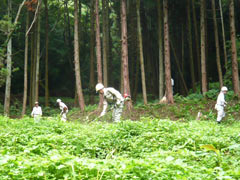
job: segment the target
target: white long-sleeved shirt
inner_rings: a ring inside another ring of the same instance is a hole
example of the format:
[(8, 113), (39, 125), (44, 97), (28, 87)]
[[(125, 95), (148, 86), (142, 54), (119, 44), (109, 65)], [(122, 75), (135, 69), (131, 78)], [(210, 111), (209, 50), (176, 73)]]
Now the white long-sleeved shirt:
[(38, 115), (42, 115), (42, 110), (40, 106), (37, 107), (35, 106), (32, 111), (31, 116)]
[(218, 96), (216, 105), (225, 106), (226, 105), (225, 96), (223, 92), (220, 92)]
[(103, 105), (103, 109), (100, 116), (102, 116), (106, 114), (106, 110), (107, 110), (108, 103), (113, 103), (117, 105), (119, 105), (122, 101), (123, 103), (124, 99), (120, 92), (115, 89), (111, 87), (107, 88), (104, 88), (103, 90), (104, 94), (103, 92), (104, 98)]
[(60, 111), (61, 109), (63, 113), (63, 109), (66, 107), (68, 111), (68, 108), (65, 103), (61, 102), (59, 104)]

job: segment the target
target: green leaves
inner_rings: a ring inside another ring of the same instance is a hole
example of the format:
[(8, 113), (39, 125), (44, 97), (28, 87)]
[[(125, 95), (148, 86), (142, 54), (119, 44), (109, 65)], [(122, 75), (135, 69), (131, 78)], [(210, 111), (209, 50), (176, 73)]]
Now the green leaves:
[(201, 148), (209, 151), (214, 151), (217, 155), (221, 155), (220, 154), (219, 150), (214, 147), (213, 145), (209, 144), (207, 145), (202, 145)]

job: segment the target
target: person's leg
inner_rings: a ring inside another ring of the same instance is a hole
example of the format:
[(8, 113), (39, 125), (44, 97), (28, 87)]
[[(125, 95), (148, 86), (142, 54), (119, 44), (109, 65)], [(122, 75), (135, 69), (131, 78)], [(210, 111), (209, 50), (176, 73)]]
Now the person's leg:
[(225, 115), (223, 107), (219, 107), (218, 109), (217, 122), (221, 122), (222, 119)]
[(115, 110), (115, 116), (113, 117), (113, 121), (116, 122), (120, 122), (120, 120), (123, 109), (124, 102), (120, 104)]
[(62, 120), (64, 122), (68, 121), (67, 120), (67, 118), (66, 113), (62, 113), (61, 121)]

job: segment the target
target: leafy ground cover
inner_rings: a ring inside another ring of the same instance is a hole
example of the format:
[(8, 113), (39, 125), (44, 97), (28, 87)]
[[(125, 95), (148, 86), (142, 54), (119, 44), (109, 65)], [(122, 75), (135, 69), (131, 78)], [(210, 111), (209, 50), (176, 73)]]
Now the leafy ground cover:
[(120, 123), (97, 122), (85, 123), (80, 123), (76, 121), (65, 123), (60, 122), (58, 118), (43, 118), (40, 123), (34, 123), (33, 119), (28, 117), (21, 119), (9, 119), (5, 117), (0, 117), (0, 179), (109, 179), (219, 179), (240, 179), (240, 138), (238, 135), (240, 132), (240, 122), (236, 121), (229, 123), (216, 124), (214, 120), (209, 120), (172, 121), (169, 119), (161, 119), (150, 116), (147, 117), (141, 116), (139, 121), (131, 121), (127, 120)]

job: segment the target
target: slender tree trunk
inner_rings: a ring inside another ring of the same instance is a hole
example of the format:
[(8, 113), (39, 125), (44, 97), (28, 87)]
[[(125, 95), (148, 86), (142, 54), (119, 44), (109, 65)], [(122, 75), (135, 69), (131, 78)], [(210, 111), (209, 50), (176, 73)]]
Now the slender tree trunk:
[[(90, 42), (90, 80), (89, 84), (91, 91), (95, 92), (95, 87), (94, 89), (95, 83), (95, 69), (94, 71), (95, 62), (94, 64), (95, 58), (94, 52), (95, 48), (94, 50), (95, 44), (95, 32), (94, 28), (95, 30), (94, 15), (94, 0), (91, 0), (91, 7), (90, 11), (91, 11), (90, 13), (91, 19)], [(94, 97), (93, 93), (90, 93), (90, 104), (94, 104)]]
[(206, 64), (206, 54), (205, 45), (206, 47), (205, 43), (206, 39), (204, 38), (206, 38), (205, 25), (205, 0), (201, 0), (201, 11), (200, 22), (201, 38), (201, 68), (202, 76), (201, 74), (202, 78), (202, 92), (204, 95), (207, 91), (207, 81)]
[(211, 0), (212, 2), (212, 11), (213, 15), (214, 29), (215, 41), (216, 51), (216, 55), (217, 67), (219, 79), (220, 87), (224, 86), (223, 85), (223, 79), (221, 66), (220, 57), (219, 43), (218, 30), (217, 22), (216, 17), (215, 1), (216, 0)]
[(163, 46), (163, 29), (162, 31), (163, 25), (163, 16), (162, 9), (163, 11), (162, 4), (162, 0), (158, 0), (157, 2), (158, 10), (158, 34), (159, 50), (159, 100), (161, 100), (164, 95), (164, 68), (163, 63), (164, 65)]
[(230, 24), (231, 43), (232, 57), (232, 81), (234, 93), (235, 95), (239, 96), (239, 80), (238, 67), (237, 56), (236, 39), (235, 23), (234, 10), (234, 0), (230, 0), (229, 10)]
[(194, 27), (195, 36), (196, 44), (197, 61), (198, 69), (198, 76), (200, 82), (201, 76), (201, 67), (200, 52), (199, 39), (198, 28), (196, 16), (195, 4), (195, 0), (192, 0), (193, 17)]
[(38, 1), (39, 5), (39, 11), (37, 21), (37, 47), (36, 51), (37, 49), (36, 64), (36, 80), (35, 84), (36, 82), (35, 87), (35, 101), (38, 101), (39, 97), (39, 74), (40, 58), (40, 28), (41, 16), (40, 12), (41, 6), (41, 0)]
[[(4, 109), (4, 115), (9, 116), (10, 108), (10, 102), (11, 86), (11, 81), (12, 61), (12, 38), (10, 38), (7, 44), (7, 74), (6, 81), (5, 92)], [(8, 17), (11, 21), (12, 15), (12, 0), (8, 0)], [(10, 33), (10, 27), (8, 27), (8, 33)]]
[[(123, 79), (124, 89), (124, 93), (126, 93), (129, 95), (131, 95), (129, 81), (130, 83), (129, 78), (128, 61), (128, 49), (127, 32), (127, 25), (126, 8), (126, 0), (121, 0), (121, 23), (122, 23), (121, 27), (121, 31), (122, 51), (122, 55), (123, 73)], [(132, 107), (132, 103), (131, 101), (127, 101), (126, 104), (128, 112), (129, 111), (131, 111)]]
[[(185, 47), (184, 49), (185, 45), (184, 32), (184, 25), (182, 22), (182, 34), (181, 32), (182, 45), (181, 54), (182, 62), (180, 68), (181, 66), (181, 70), (184, 78), (184, 74), (185, 68), (184, 69), (185, 64), (184, 61), (185, 63), (184, 58), (185, 60), (184, 56), (185, 58), (185, 52), (184, 54)], [(183, 84), (182, 87), (181, 85), (182, 89), (184, 89)]]
[(84, 111), (84, 106), (85, 106), (83, 94), (82, 89), (81, 77), (80, 68), (79, 51), (79, 39), (78, 22), (78, 0), (74, 0), (74, 55), (75, 73), (76, 85), (78, 98), (78, 102), (82, 111)]
[(49, 94), (48, 77), (48, 51), (49, 39), (48, 35), (49, 31), (48, 14), (48, 0), (44, 0), (45, 6), (45, 46), (46, 50), (45, 57), (45, 106), (49, 106)]
[[(97, 65), (98, 79), (98, 83), (102, 83), (102, 78), (103, 80), (102, 74), (102, 70), (101, 53), (101, 46), (100, 31), (99, 14), (99, 0), (96, 0), (95, 3), (95, 8), (96, 24), (96, 49)], [(99, 94), (99, 100), (100, 98), (99, 105), (99, 109), (102, 106), (103, 102), (103, 95)]]
[[(30, 109), (32, 109), (33, 99), (34, 92), (33, 94), (34, 88), (33, 89), (34, 85), (33, 87), (34, 82), (33, 84), (34, 74), (34, 53), (35, 53), (34, 49), (35, 45), (34, 47), (35, 42), (34, 44), (35, 40), (35, 36), (34, 29), (36, 28), (33, 28), (31, 31), (31, 56), (30, 63), (31, 61), (30, 74), (30, 94), (29, 101)], [(36, 26), (32, 26), (34, 27)]]
[(169, 32), (168, 15), (168, 0), (163, 0), (163, 5), (164, 23), (164, 41), (165, 61), (165, 75), (166, 91), (166, 95), (168, 103), (174, 103), (172, 88), (171, 79), (171, 70), (170, 53), (169, 36)]
[(102, 10), (103, 16), (102, 15), (103, 35), (103, 77), (104, 75), (103, 79), (104, 85), (106, 88), (108, 85), (108, 62), (109, 46), (109, 42), (108, 21), (108, 0), (102, 0), (102, 6), (103, 12)]
[[(27, 99), (28, 85), (28, 75), (27, 77), (28, 71), (28, 43), (29, 35), (28, 35), (26, 36), (25, 37), (25, 47), (24, 62), (24, 86), (23, 101), (22, 116), (22, 118), (25, 114), (26, 110)], [(29, 27), (29, 13), (27, 10), (26, 23), (26, 33)]]
[(227, 66), (227, 55), (226, 44), (225, 31), (224, 27), (223, 14), (222, 9), (221, 0), (219, 0), (219, 4), (221, 19), (222, 33), (223, 41), (224, 53), (224, 57), (225, 69)]
[(189, 48), (190, 68), (191, 78), (193, 91), (196, 92), (196, 85), (195, 76), (193, 55), (192, 42), (192, 29), (191, 20), (190, 5), (190, 0), (188, 0), (187, 12), (188, 24), (188, 38)]
[(145, 77), (144, 60), (143, 52), (142, 37), (141, 27), (140, 12), (140, 0), (137, 0), (136, 6), (137, 14), (137, 22), (138, 38), (139, 47), (140, 59), (141, 74), (142, 90), (144, 102), (145, 106), (147, 103), (147, 99), (146, 86)]

